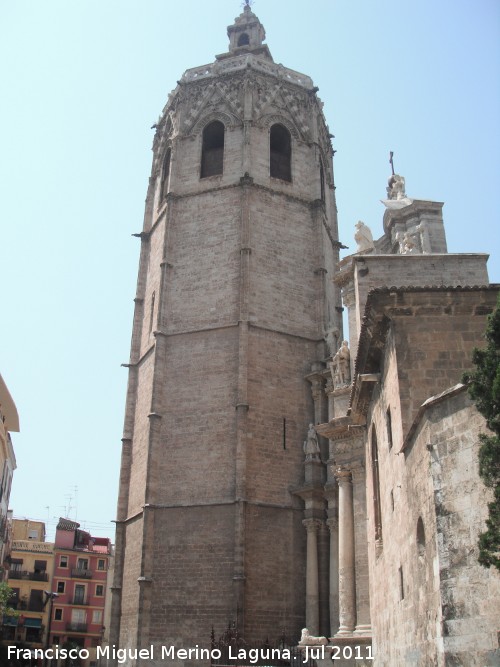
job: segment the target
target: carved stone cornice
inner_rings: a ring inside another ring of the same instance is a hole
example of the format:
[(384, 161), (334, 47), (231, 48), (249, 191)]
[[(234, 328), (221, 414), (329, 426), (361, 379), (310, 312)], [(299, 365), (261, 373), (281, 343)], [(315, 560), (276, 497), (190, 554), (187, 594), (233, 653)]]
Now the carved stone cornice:
[(376, 384), (380, 382), (381, 373), (364, 373), (357, 375), (351, 389), (350, 412), (354, 421), (359, 425), (366, 425), (366, 418), (374, 389)]
[(352, 438), (352, 435), (349, 428), (352, 423), (351, 417), (346, 416), (341, 417), (337, 417), (324, 424), (320, 424), (315, 427), (318, 434), (331, 440), (344, 439)]

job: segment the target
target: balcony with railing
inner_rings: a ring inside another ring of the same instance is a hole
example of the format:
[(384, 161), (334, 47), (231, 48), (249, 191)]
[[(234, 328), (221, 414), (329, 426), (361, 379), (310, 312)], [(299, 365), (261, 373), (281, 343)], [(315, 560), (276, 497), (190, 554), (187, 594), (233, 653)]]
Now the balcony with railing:
[(78, 568), (72, 568), (71, 571), (71, 577), (74, 578), (91, 579), (92, 577), (92, 570), (76, 567)]
[(66, 631), (73, 632), (78, 632), (83, 633), (87, 632), (87, 623), (82, 623), (70, 622), (66, 624)]
[(43, 571), (39, 572), (35, 572), (15, 570), (9, 570), (8, 577), (9, 579), (26, 580), (37, 581), (48, 582), (48, 576), (47, 572)]
[(83, 596), (79, 595), (75, 595), (72, 601), (73, 606), (74, 605), (81, 605), (85, 606), (89, 605), (89, 600)]

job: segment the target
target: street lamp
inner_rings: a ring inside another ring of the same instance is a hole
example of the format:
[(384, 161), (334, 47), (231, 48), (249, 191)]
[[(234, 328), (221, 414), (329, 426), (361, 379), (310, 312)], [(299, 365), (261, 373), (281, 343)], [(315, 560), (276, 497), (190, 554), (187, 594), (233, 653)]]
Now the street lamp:
[(47, 663), (47, 651), (49, 647), (51, 627), (52, 616), (53, 600), (58, 597), (59, 597), (58, 593), (49, 591), (44, 591), (46, 598), (43, 606), (44, 610), (50, 599), (47, 632), (47, 636), (45, 644), (45, 653), (44, 657), (43, 666), (46, 667)]

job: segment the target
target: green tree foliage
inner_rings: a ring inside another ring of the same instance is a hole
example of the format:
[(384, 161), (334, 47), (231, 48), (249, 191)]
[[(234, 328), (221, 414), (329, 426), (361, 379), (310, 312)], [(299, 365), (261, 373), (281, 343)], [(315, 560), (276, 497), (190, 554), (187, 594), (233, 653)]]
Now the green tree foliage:
[(479, 562), (486, 567), (493, 565), (500, 570), (500, 295), (499, 295), (496, 309), (489, 317), (485, 336), (487, 343), (486, 349), (474, 349), (472, 359), (477, 369), (464, 375), (464, 381), (469, 384), (469, 394), (474, 401), (479, 412), (485, 417), (488, 427), (494, 435), (480, 434), (481, 445), (479, 452), (479, 472), (485, 484), (494, 489), (494, 500), (488, 505), (489, 511), (489, 516), (486, 522), (488, 529), (479, 536)]
[(10, 607), (10, 602), (13, 592), (13, 590), (8, 586), (6, 582), (0, 582), (0, 621), (4, 615), (9, 616), (17, 616), (17, 612)]

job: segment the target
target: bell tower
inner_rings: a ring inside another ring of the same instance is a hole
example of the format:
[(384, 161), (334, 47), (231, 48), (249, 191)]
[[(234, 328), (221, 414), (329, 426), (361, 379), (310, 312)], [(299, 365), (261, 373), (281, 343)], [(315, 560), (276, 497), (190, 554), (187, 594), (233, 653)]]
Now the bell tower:
[(307, 375), (341, 343), (340, 296), (332, 280), (339, 251), (331, 143), (317, 91), (309, 77), (275, 63), (266, 44), (264, 27), (248, 6), (228, 29), (229, 49), (212, 63), (186, 71), (170, 95), (157, 123), (143, 228), (131, 347), (117, 519), (115, 578), (113, 592), (111, 642), (122, 648), (208, 646), (212, 627), (218, 635), (233, 621), (247, 641), (277, 639), (282, 631), (298, 637), (305, 618), (306, 535), (302, 501), (292, 492), (302, 484), (304, 469), (303, 445), (310, 424), (327, 421), (325, 397), (313, 401)]

